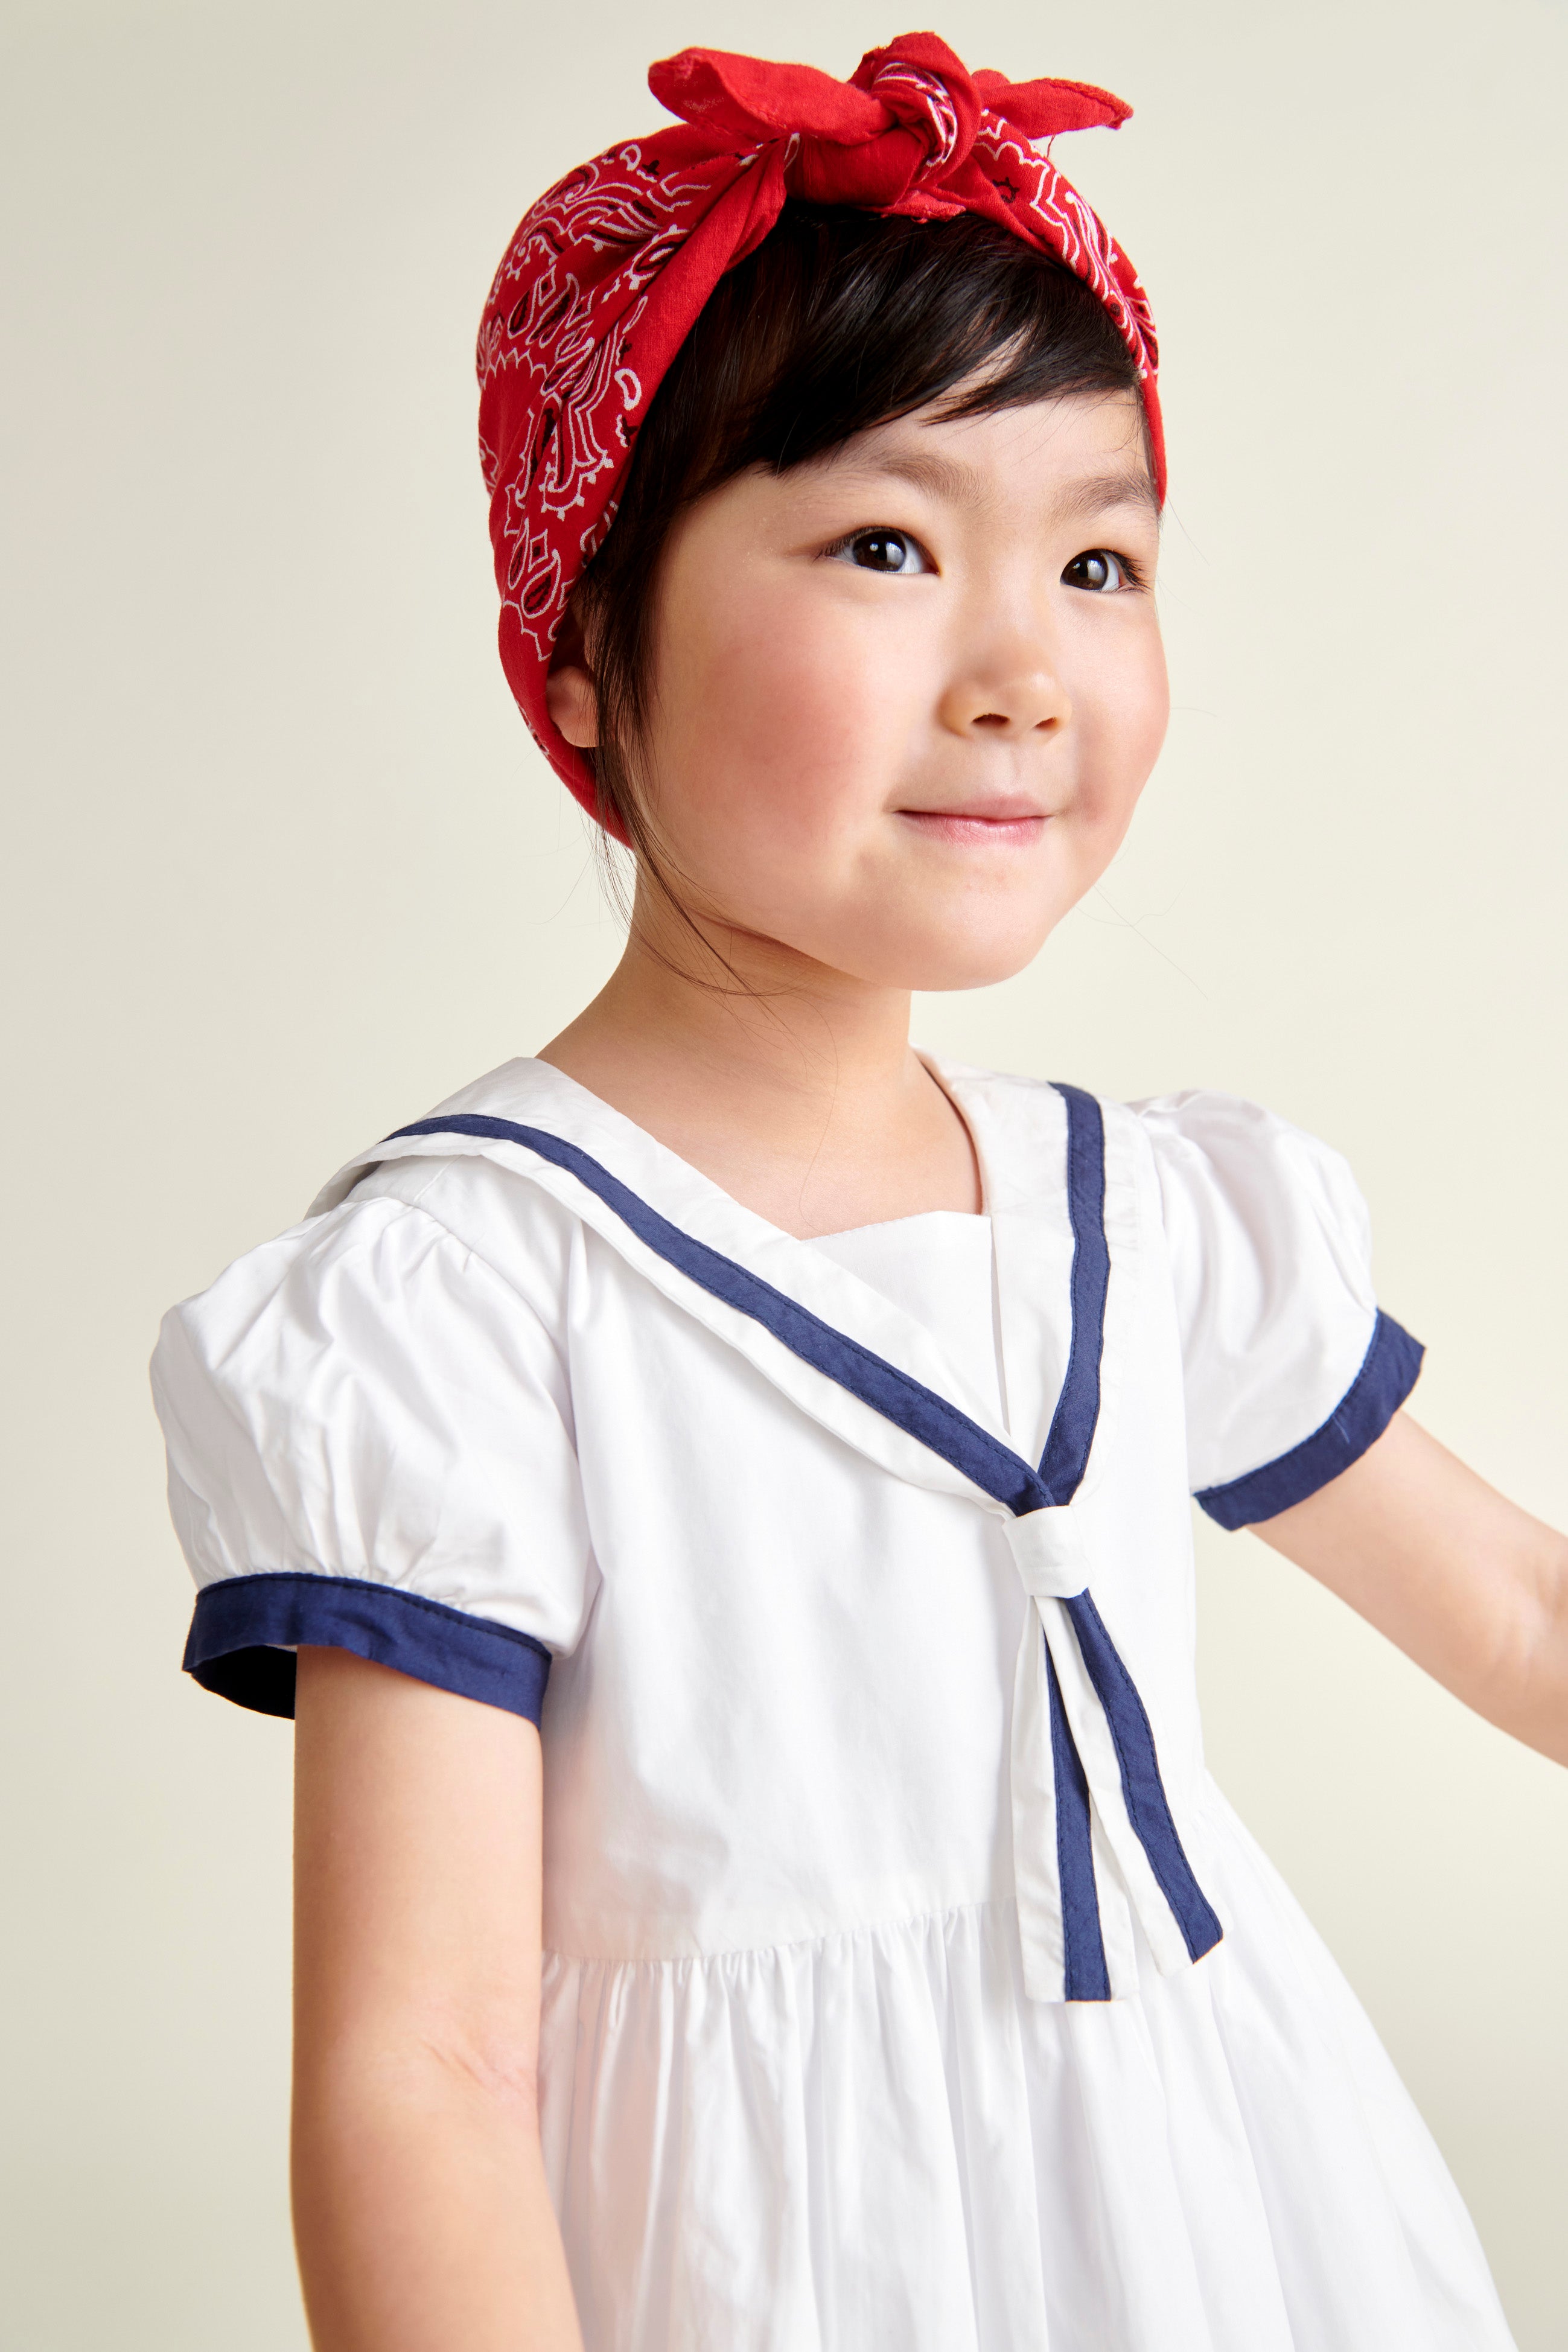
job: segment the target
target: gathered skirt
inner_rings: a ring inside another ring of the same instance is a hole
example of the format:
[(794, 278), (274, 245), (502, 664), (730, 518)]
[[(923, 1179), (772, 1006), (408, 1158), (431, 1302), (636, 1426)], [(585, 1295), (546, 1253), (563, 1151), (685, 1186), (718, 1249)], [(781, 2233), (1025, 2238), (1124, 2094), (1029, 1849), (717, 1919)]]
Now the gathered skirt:
[(1064, 2006), (1028, 1999), (1010, 1898), (774, 1948), (680, 1960), (623, 1962), (546, 1953), (541, 2072), (545, 2158), (589, 2352), (1506, 2352), (1512, 2344), (1475, 2231), (1439, 2154), (1362, 2009), (1300, 1906), (1212, 1781), (1203, 1783), (1194, 1826), (1226, 1939), (1198, 1966), (1162, 1978), (1146, 1954), (1135, 1998)]

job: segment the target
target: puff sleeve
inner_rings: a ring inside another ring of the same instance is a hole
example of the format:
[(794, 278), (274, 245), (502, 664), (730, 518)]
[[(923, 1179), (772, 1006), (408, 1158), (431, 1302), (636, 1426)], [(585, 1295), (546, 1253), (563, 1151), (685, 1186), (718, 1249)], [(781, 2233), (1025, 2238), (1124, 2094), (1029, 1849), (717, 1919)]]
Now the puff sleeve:
[(1257, 1105), (1218, 1093), (1193, 1092), (1136, 1106), (1156, 1162), (1182, 1339), (1191, 1485), (1203, 1509), (1228, 1528), (1260, 1522), (1296, 1504), (1340, 1475), (1375, 1441), (1415, 1385), (1424, 1350), (1397, 1323), (1379, 1310), (1372, 1287), (1370, 1220), (1349, 1167), (1338, 1153)]
[(237, 1260), (208, 1290), (165, 1317), (153, 1364), (153, 1396), (165, 1434), (174, 1523), (199, 1590), (184, 1665), (204, 1685), (259, 1712), (292, 1715), (296, 1645), (337, 1645), (436, 1685), (538, 1719), (552, 1655), (576, 1645), (596, 1582), (576, 1464), (567, 1377), (546, 1318), (432, 1214), (393, 1198), (354, 1199)]

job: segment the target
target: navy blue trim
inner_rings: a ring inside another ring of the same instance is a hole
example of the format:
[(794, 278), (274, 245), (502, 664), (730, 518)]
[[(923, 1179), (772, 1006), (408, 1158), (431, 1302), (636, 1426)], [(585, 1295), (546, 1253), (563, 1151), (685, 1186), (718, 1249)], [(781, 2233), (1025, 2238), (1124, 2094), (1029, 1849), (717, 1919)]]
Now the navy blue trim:
[(1087, 1779), (1067, 1718), (1055, 1664), (1046, 1643), (1045, 1658), (1048, 1685), (1050, 1737), (1054, 1772), (1058, 1866), (1064, 1941), (1064, 1997), (1068, 2000), (1109, 2000), (1110, 1990), (1100, 1915), (1090, 1827), (1090, 1806)]
[(1088, 1591), (1066, 1601), (1085, 1664), (1105, 1713), (1117, 1755), (1127, 1812), (1157, 1881), (1181, 1928), (1191, 1958), (1195, 1961), (1222, 1939), (1221, 1924), (1197, 1883), (1176, 1831), (1161, 1779), (1152, 1727), (1136, 1688)]
[(1052, 1503), (1054, 1496), (1027, 1462), (989, 1434), (958, 1408), (726, 1256), (682, 1232), (578, 1147), (548, 1132), (485, 1115), (464, 1114), (418, 1120), (386, 1139), (450, 1133), (516, 1143), (574, 1175), (607, 1205), (655, 1253), (711, 1295), (759, 1322), (784, 1347), (954, 1466), (977, 1486), (1020, 1516)]
[(1040, 1463), (1040, 1476), (1055, 1505), (1069, 1503), (1085, 1475), (1097, 1425), (1100, 1401), (1100, 1368), (1110, 1259), (1104, 1229), (1105, 1156), (1103, 1114), (1097, 1099), (1078, 1087), (1058, 1083), (1068, 1111), (1067, 1164), (1068, 1212), (1074, 1244), (1070, 1286), (1071, 1333), (1067, 1370)]
[(202, 1686), (255, 1711), (288, 1717), (294, 1715), (296, 1662), (291, 1645), (306, 1644), (342, 1648), (443, 1689), (538, 1721), (551, 1664), (550, 1651), (525, 1633), (412, 1592), (363, 1579), (269, 1570), (216, 1582), (198, 1593), (183, 1665)]
[(1340, 1475), (1380, 1437), (1415, 1384), (1424, 1357), (1425, 1348), (1391, 1318), (1379, 1311), (1366, 1354), (1352, 1385), (1328, 1419), (1310, 1436), (1287, 1454), (1240, 1478), (1199, 1491), (1194, 1499), (1221, 1526), (1233, 1530), (1265, 1521), (1301, 1501)]

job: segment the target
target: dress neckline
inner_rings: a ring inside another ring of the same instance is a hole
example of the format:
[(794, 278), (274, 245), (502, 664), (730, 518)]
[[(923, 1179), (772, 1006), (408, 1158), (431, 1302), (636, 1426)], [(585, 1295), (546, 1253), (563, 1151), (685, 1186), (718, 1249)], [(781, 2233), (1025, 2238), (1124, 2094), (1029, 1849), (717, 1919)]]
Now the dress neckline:
[[(791, 1307), (805, 1310), (821, 1334), (833, 1334), (918, 1383), (938, 1409), (966, 1416), (988, 1464), (977, 1481), (987, 1492), (1011, 1491), (1016, 1471), (1028, 1492), (1068, 1373), (1098, 1391), (1099, 1317), (1080, 1333), (1072, 1312), (1078, 1232), (1085, 1209), (1101, 1250), (1099, 1217), (1087, 1202), (1075, 1213), (1066, 1165), (1073, 1104), (1091, 1114), (1098, 1142), (1099, 1108), (1076, 1089), (952, 1067), (917, 1046), (922, 1062), (966, 1121), (983, 1186), (979, 1212), (916, 1212), (917, 1218), (962, 1217), (964, 1226), (989, 1232), (998, 1296), (1004, 1393), (1012, 1427), (999, 1425), (924, 1326), (846, 1265), (830, 1239), (802, 1240), (750, 1210), (694, 1166), (554, 1066), (524, 1057), (503, 1066), (352, 1160), (311, 1203), (311, 1215), (334, 1208), (367, 1169), (395, 1156), (473, 1154), (511, 1159), (520, 1150), (526, 1171), (642, 1263), (657, 1284), (686, 1297), (700, 1318), (710, 1312), (688, 1287), (687, 1260), (704, 1257), (722, 1296), (763, 1286), (763, 1321), (770, 1327)], [(1097, 1418), (1096, 1397), (1085, 1395), (1073, 1454), (1084, 1457)], [(892, 1443), (902, 1456), (908, 1436), (893, 1441), (886, 1427), (863, 1433), (874, 1454)], [(1063, 1491), (1075, 1491), (1083, 1459), (1068, 1465)], [(1042, 1319), (1058, 1333), (1057, 1345), (1041, 1346)], [(776, 1367), (792, 1391), (797, 1376)]]
[(854, 1240), (862, 1235), (884, 1234), (905, 1229), (942, 1225), (989, 1231), (993, 1223), (989, 1211), (960, 1211), (949, 1209), (932, 1209), (893, 1219), (875, 1221), (812, 1236), (811, 1243), (813, 1246)]

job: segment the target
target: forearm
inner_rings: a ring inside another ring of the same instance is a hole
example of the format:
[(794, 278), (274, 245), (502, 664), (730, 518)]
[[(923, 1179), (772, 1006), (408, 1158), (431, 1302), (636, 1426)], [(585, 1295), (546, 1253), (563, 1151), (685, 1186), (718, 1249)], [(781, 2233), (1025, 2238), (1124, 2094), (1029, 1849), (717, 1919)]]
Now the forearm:
[(293, 2152), (294, 2230), (315, 2352), (582, 2352), (561, 2241), (546, 2187), (531, 2088), (496, 2078), (438, 2047), (368, 2033), (327, 2053), (303, 2053), (296, 2073)]
[(1547, 1756), (1568, 1765), (1568, 1539), (1498, 1493), (1402, 1412), (1367, 1454), (1317, 1494), (1256, 1528), (1261, 1538), (1327, 1585), (1476, 1712)]
[(1568, 1767), (1568, 1538), (1543, 1526), (1528, 1572), (1528, 1592), (1521, 1636), (1501, 1660), (1480, 1711), (1519, 1739)]

